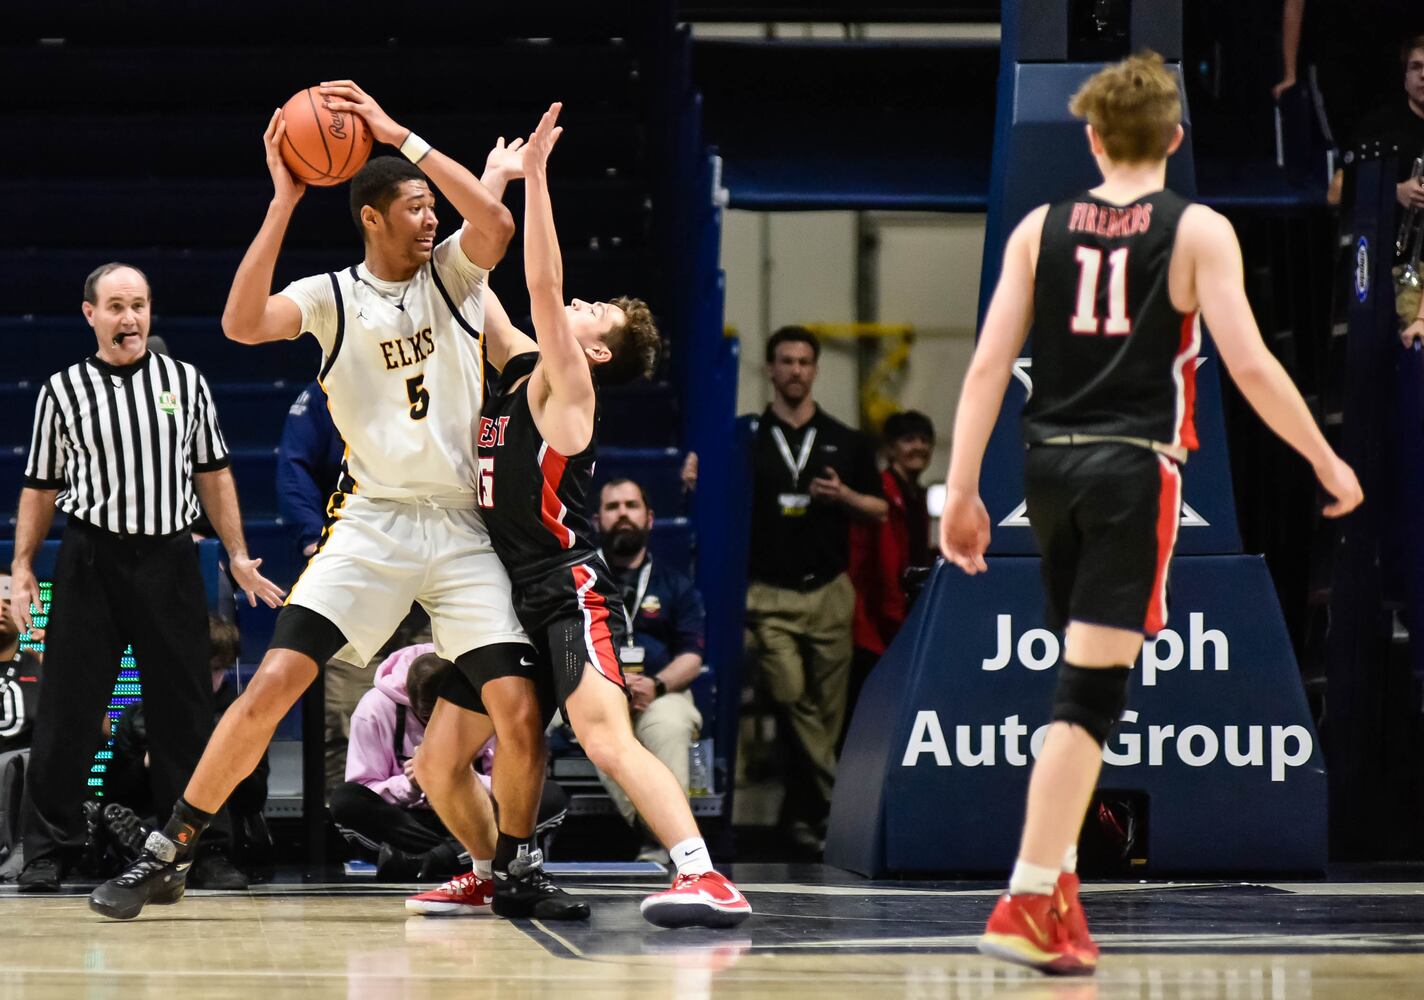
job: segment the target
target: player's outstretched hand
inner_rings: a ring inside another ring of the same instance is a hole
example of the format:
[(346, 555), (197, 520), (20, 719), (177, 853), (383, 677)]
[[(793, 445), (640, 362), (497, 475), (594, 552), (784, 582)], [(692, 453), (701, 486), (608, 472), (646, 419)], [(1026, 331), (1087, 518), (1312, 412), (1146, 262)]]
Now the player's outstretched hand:
[(562, 127), (556, 124), (562, 108), (561, 102), (554, 102), (543, 115), (535, 131), (531, 134), (524, 152), (524, 168), (526, 172), (533, 169), (542, 169), (547, 162), (548, 157), (562, 132)]
[(1330, 460), (1315, 470), (1318, 480), (1325, 491), (1334, 500), (1323, 508), (1324, 516), (1332, 518), (1341, 517), (1351, 512), (1362, 503), (1364, 498), (1363, 491), (1355, 474), (1349, 465), (1333, 453)]
[(280, 150), (280, 145), (285, 134), (286, 126), (281, 108), (275, 110), (264, 133), (264, 142), (266, 163), (272, 178), (276, 198), (290, 204), (294, 203), (305, 193), (306, 185), (295, 178), (284, 162)]
[(327, 106), (332, 110), (349, 112), (359, 115), (365, 122), (375, 139), (393, 146), (399, 146), (409, 134), (409, 130), (397, 124), (380, 106), (374, 99), (351, 80), (323, 81), (318, 89), (321, 94), (328, 99)]
[(278, 607), (285, 595), (281, 588), (257, 572), (263, 560), (244, 557), (230, 558), (230, 567), (233, 577), (246, 594), (250, 606), (255, 607), (259, 598), (272, 609)]
[(940, 547), (944, 557), (970, 575), (988, 571), (984, 556), (990, 539), (990, 518), (979, 494), (947, 489), (940, 525)]
[(495, 173), (502, 174), (508, 181), (524, 177), (524, 154), (525, 140), (521, 137), (517, 137), (506, 145), (505, 139), (501, 136), (487, 157), (484, 176), (488, 176)]

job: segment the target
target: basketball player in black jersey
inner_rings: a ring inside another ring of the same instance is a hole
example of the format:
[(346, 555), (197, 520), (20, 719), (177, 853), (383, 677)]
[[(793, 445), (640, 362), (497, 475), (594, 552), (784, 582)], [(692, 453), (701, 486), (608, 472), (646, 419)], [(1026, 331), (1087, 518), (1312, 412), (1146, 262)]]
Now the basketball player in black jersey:
[[(601, 384), (616, 384), (649, 375), (656, 361), (658, 339), (645, 305), (634, 299), (564, 305), (561, 262), (545, 173), (547, 157), (562, 130), (555, 125), (561, 105), (554, 104), (524, 147), (522, 168), (526, 186), (525, 268), (538, 343), (516, 330), (493, 295), (486, 293), (486, 335), (490, 362), (502, 370), (498, 386), (487, 395), (479, 430), (479, 500), (495, 549), (511, 575), (516, 613), (539, 652), (537, 665), (523, 663), (543, 698), (561, 709), (589, 758), (623, 788), (679, 868), (672, 888), (643, 899), (641, 910), (648, 921), (665, 927), (738, 925), (752, 911), (734, 885), (714, 870), (683, 791), (671, 772), (638, 742), (633, 731), (619, 655), (626, 629), (619, 586), (603, 559), (587, 515), (597, 446), (598, 401), (594, 373)], [(495, 911), (499, 913), (500, 873), (496, 865)], [(461, 811), (459, 803), (447, 801), (436, 808)], [(474, 793), (467, 781), (460, 793)]]
[(1008, 893), (999, 900), (978, 947), (984, 953), (1057, 974), (1092, 974), (1098, 955), (1079, 904), (1075, 841), (1102, 764), (1102, 747), (1124, 709), (1128, 671), (1144, 641), (1164, 626), (1166, 576), (1180, 515), (1180, 466), (1197, 443), (1192, 418), (1194, 368), (1204, 319), (1223, 362), (1248, 401), (1272, 430), (1308, 460), (1332, 501), (1323, 513), (1342, 517), (1363, 500), (1353, 471), (1330, 449), (1289, 377), (1263, 344), (1243, 291), (1241, 252), (1230, 223), (1213, 211), (1164, 189), (1167, 156), (1182, 142), (1177, 84), (1156, 54), (1146, 53), (1109, 67), (1089, 79), (1070, 102), (1072, 113), (1087, 120), (1086, 135), (1104, 183), (1074, 198), (1032, 211), (1014, 230), (959, 403), (941, 532), (944, 555), (970, 575), (984, 571), (991, 522), (978, 493), (981, 461), (1013, 367), (1032, 325), (1034, 390), (1023, 416), (1027, 510), (1038, 542), (1051, 623), (1066, 630), (1065, 653), (1047, 736), (1031, 776), (1024, 830)]

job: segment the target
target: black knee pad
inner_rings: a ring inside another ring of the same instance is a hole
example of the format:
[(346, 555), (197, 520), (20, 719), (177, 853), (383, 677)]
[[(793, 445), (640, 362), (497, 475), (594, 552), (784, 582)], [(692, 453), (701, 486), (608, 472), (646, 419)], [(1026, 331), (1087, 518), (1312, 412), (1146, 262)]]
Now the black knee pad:
[(1101, 745), (1105, 744), (1119, 720), (1126, 705), (1126, 692), (1130, 670), (1126, 667), (1082, 668), (1066, 664), (1060, 669), (1051, 718), (1055, 722), (1067, 722), (1083, 728)]

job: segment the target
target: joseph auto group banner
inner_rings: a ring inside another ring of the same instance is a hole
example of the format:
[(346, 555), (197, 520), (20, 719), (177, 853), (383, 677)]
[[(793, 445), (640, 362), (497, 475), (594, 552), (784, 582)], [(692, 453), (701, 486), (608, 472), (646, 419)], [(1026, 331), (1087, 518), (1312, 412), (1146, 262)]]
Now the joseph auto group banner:
[[(1003, 870), (1013, 862), (1031, 762), (1043, 742), (1061, 654), (1059, 635), (1042, 627), (1043, 609), (1037, 557), (1003, 557), (989, 560), (990, 572), (972, 579), (950, 566), (939, 566), (902, 632), (872, 674), (857, 709), (838, 774), (827, 861), (862, 873)], [(1326, 786), (1322, 755), (1302, 691), (1298, 671), (1264, 562), (1252, 556), (1194, 556), (1173, 561), (1168, 629), (1146, 646), (1132, 673), (1127, 711), (1105, 750), (1100, 788), (1140, 791), (1147, 800), (1147, 870), (1173, 872), (1304, 871), (1322, 868), (1326, 857)]]

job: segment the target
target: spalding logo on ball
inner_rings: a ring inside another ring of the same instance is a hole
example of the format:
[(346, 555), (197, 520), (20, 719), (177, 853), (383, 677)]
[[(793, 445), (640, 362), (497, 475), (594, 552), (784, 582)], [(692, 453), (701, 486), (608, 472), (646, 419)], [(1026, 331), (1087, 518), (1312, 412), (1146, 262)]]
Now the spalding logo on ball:
[(282, 108), (286, 128), (281, 147), (284, 162), (298, 181), (317, 186), (332, 186), (348, 180), (367, 162), (372, 146), (372, 136), (364, 121), (358, 115), (330, 109), (328, 99), (314, 86), (294, 94)]

